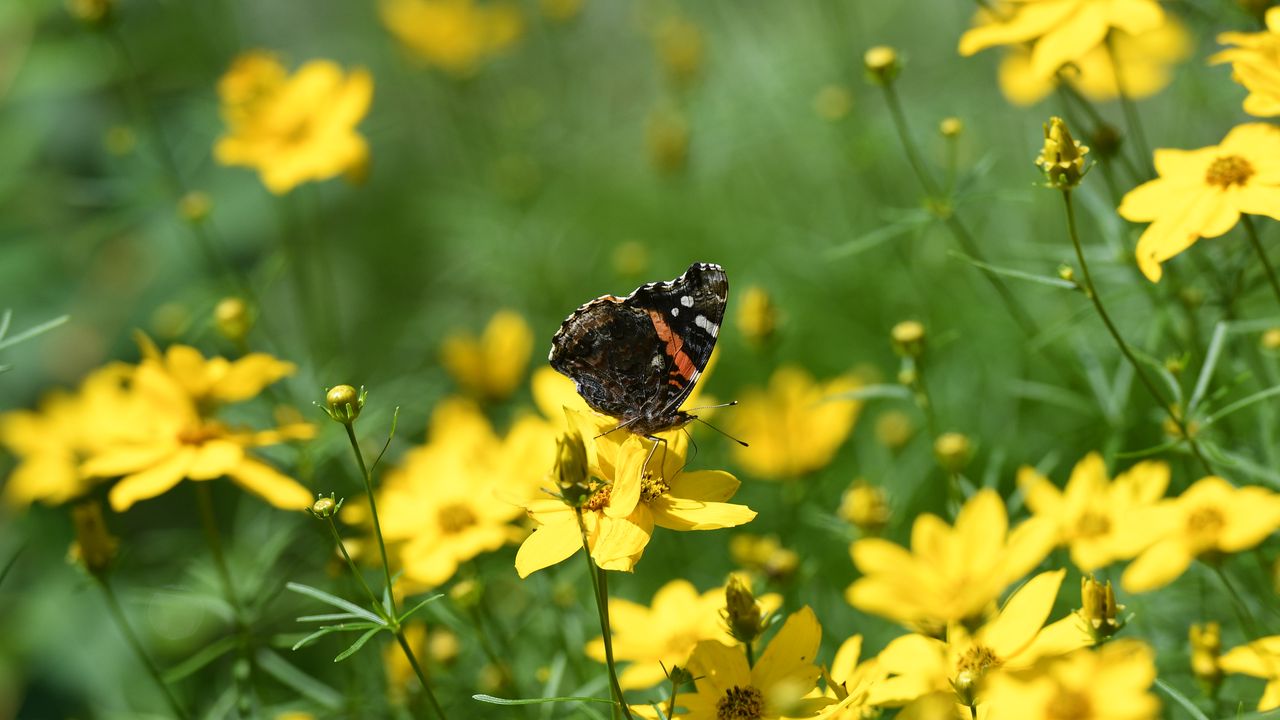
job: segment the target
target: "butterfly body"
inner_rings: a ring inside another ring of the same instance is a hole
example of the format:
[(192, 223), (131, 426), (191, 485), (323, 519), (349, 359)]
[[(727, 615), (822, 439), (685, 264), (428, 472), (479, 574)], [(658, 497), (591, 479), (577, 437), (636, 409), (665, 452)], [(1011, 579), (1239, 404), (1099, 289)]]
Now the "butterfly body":
[(681, 409), (711, 357), (724, 314), (728, 288), (727, 277), (721, 265), (697, 262), (673, 281), (648, 283), (625, 297), (606, 295), (584, 304), (565, 320), (553, 338), (550, 365), (575, 382), (578, 392), (591, 408), (618, 419), (620, 426), (644, 437), (683, 426), (695, 418)]

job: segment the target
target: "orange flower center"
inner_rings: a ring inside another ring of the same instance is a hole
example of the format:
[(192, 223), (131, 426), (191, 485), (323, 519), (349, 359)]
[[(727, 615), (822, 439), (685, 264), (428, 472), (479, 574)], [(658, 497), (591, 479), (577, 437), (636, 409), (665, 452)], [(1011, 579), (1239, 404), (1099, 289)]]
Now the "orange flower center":
[(1069, 690), (1060, 690), (1050, 702), (1046, 708), (1046, 717), (1052, 720), (1083, 720), (1093, 717), (1093, 709), (1089, 698), (1080, 692)]
[(1211, 506), (1201, 506), (1192, 511), (1186, 518), (1186, 530), (1193, 544), (1203, 548), (1213, 547), (1226, 523), (1222, 513), (1218, 508)]
[(450, 535), (457, 534), (476, 524), (477, 518), (470, 508), (460, 503), (450, 503), (440, 508), (437, 513), (437, 522), (444, 533)]
[(601, 510), (607, 506), (611, 497), (612, 484), (603, 484), (591, 494), (582, 506), (582, 510), (597, 511)]
[(1216, 158), (1209, 167), (1205, 180), (1210, 185), (1215, 185), (1226, 189), (1234, 185), (1244, 185), (1251, 176), (1255, 174), (1255, 170), (1246, 159), (1237, 155), (1230, 155)]
[(744, 687), (735, 685), (727, 690), (717, 703), (717, 720), (759, 720), (764, 715), (764, 700), (761, 691), (751, 686)]
[(186, 427), (179, 431), (177, 438), (179, 442), (189, 445), (200, 445), (211, 440), (225, 436), (225, 427), (215, 422), (208, 422)]

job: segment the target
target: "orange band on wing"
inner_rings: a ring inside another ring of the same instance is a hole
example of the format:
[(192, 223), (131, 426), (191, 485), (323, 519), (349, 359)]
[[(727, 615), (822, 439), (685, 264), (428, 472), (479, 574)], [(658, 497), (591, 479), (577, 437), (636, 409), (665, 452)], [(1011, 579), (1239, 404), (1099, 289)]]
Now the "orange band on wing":
[(683, 350), (683, 342), (681, 338), (673, 333), (661, 313), (650, 309), (648, 313), (660, 340), (666, 342), (665, 353), (673, 359), (674, 366), (672, 370), (672, 375), (677, 375), (687, 382), (691, 381), (697, 370), (688, 356)]

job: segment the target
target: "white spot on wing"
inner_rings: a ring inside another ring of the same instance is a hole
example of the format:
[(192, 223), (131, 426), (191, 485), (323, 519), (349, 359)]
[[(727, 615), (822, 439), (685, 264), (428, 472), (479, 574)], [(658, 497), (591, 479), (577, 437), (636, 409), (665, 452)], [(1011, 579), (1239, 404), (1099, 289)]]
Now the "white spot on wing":
[(710, 321), (704, 316), (700, 314), (695, 317), (695, 325), (705, 331), (712, 337), (717, 337), (719, 328), (718, 325)]
[(671, 314), (674, 316), (678, 316), (679, 314), (679, 308), (674, 308), (674, 306), (671, 310)]
[(693, 306), (694, 302), (693, 298), (689, 295), (685, 295), (680, 298), (680, 302), (684, 307), (689, 308)]
[(651, 361), (651, 365), (656, 369), (661, 369), (665, 366), (663, 355), (659, 354), (654, 355)]

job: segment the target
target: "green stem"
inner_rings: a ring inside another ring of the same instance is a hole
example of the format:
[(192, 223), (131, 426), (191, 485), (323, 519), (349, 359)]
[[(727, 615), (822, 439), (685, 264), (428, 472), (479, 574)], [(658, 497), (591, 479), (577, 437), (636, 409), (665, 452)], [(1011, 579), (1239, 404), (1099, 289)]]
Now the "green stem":
[(353, 423), (344, 423), (347, 435), (360, 469), (369, 503), (374, 532), (379, 548), (386, 586), (386, 592), (390, 606), (389, 611), (393, 616), (397, 614), (391, 573), (386, 548), (381, 529), (372, 483), (372, 479), (353, 429)]
[(1136, 375), (1177, 428), (1194, 455), (1209, 475), (1215, 474), (1214, 470), (1199, 448), (1198, 444), (1189, 432), (1185, 421), (1181, 416), (1164, 398), (1146, 372), (1116, 327), (1102, 302), (1091, 277), (1090, 272), (1077, 231), (1071, 189), (1065, 187), (1062, 191), (1067, 218), (1068, 230), (1080, 266), (1086, 293), (1111, 336), (1123, 355), (1133, 368)]
[(1249, 639), (1254, 640), (1261, 638), (1264, 634), (1242, 597), (1224, 571), (1217, 562), (1206, 562), (1205, 564), (1211, 567), (1222, 583), (1232, 600), (1236, 612), (1249, 635)]
[(161, 691), (175, 717), (185, 720), (190, 717), (165, 681), (158, 667), (146, 652), (144, 646), (131, 627), (116, 594), (107, 577), (95, 575), (95, 579), (102, 592), (113, 620), (138, 659), (144, 666), (154, 683)]
[(753, 642), (743, 643), (749, 667), (754, 667), (755, 663), (754, 650)]
[(520, 695), (515, 685), (515, 678), (507, 663), (498, 654), (491, 639), (483, 613), (479, 607), (472, 607), (469, 612), (478, 637), (481, 648), (489, 662), (497, 668), (502, 679), (502, 683), (513, 690), (516, 696)]
[(1248, 214), (1242, 214), (1241, 218), (1251, 245), (1264, 268), (1268, 280), (1279, 302), (1280, 300), (1280, 282), (1271, 263), (1268, 258), (1259, 238), (1256, 228)]
[(419, 680), (421, 686), (436, 716), (442, 720), (446, 719), (446, 714), (432, 690), (429, 682), (402, 630), (397, 627), (395, 634), (398, 643)]
[(581, 516), (581, 511), (577, 511), (579, 527), (582, 539), (585, 558), (592, 582), (605, 652), (607, 669), (611, 692), (614, 702), (612, 714), (615, 719), (623, 716), (627, 720), (633, 720), (626, 702), (617, 677), (608, 612), (608, 597), (606, 572), (598, 567), (592, 557), (585, 526)]
[(1136, 148), (1140, 155), (1140, 166), (1149, 171), (1152, 167), (1152, 154), (1134, 102), (1126, 90), (1118, 56), (1115, 49), (1113, 35), (1109, 33), (1106, 38), (1105, 44), (1112, 66), (1119, 100), (1129, 132), (1135, 143)]
[(332, 516), (328, 516), (327, 523), (337, 546), (348, 565), (350, 570), (370, 599), (376, 612), (385, 619), (389, 619), (386, 615), (386, 611), (383, 605), (366, 581), (362, 573), (349, 554), (341, 537)]
[(237, 673), (232, 673), (238, 707), (241, 713), (251, 713), (252, 707), (250, 687), (252, 670), (251, 634), (243, 605), (238, 597), (224, 553), (209, 481), (197, 481), (195, 485), (202, 525), (219, 580), (224, 598), (232, 610), (238, 651), (240, 660), (249, 671), (242, 677)]

